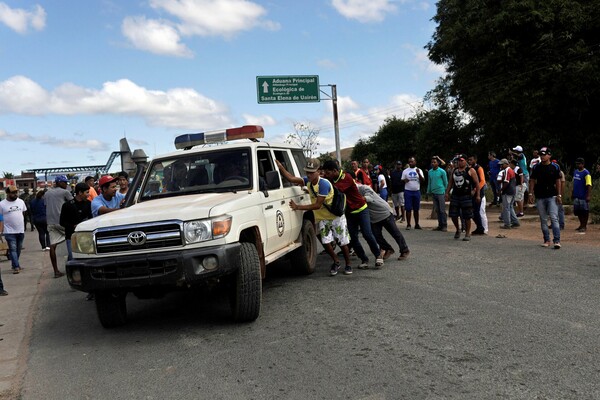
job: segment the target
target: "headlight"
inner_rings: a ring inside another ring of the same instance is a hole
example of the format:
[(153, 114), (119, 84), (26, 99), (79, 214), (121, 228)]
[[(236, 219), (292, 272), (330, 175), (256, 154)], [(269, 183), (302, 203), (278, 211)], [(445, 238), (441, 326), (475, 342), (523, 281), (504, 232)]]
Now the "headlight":
[(211, 220), (197, 220), (184, 223), (184, 233), (187, 244), (195, 243), (212, 239), (211, 228)]
[(189, 221), (184, 223), (184, 235), (186, 240), (186, 244), (191, 244), (223, 237), (229, 233), (231, 226), (232, 217), (228, 215), (212, 219), (198, 220)]
[(71, 238), (72, 251), (75, 253), (90, 254), (95, 254), (95, 248), (94, 244), (93, 235), (91, 232), (74, 232)]

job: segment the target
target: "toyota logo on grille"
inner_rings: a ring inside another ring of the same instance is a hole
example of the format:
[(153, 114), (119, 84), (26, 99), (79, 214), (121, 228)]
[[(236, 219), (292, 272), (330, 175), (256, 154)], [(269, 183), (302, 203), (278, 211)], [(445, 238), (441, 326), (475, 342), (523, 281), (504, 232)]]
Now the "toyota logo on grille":
[(146, 234), (142, 231), (135, 231), (130, 233), (129, 233), (127, 237), (128, 242), (133, 246), (138, 246), (142, 245), (146, 243), (147, 238)]

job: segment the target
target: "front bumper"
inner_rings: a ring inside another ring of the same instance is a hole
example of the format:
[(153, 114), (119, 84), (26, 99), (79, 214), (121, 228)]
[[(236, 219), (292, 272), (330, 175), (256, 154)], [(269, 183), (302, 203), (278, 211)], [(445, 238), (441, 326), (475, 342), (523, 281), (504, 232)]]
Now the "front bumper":
[[(217, 246), (155, 253), (83, 259), (74, 259), (67, 262), (66, 269), (69, 283), (72, 288), (86, 292), (115, 289), (124, 290), (132, 290), (145, 287), (157, 286), (177, 288), (200, 283), (208, 279), (225, 275), (234, 271), (237, 267), (240, 249), (239, 243)], [(211, 270), (207, 270), (202, 267), (203, 258), (213, 255), (218, 261), (218, 268)]]

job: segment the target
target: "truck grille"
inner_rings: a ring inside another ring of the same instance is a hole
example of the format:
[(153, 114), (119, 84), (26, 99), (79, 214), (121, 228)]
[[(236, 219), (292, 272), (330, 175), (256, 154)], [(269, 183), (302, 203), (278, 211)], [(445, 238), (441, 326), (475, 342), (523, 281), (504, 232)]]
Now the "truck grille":
[(169, 223), (162, 223), (147, 225), (131, 225), (131, 226), (102, 229), (96, 232), (95, 236), (97, 253), (102, 254), (117, 252), (151, 249), (182, 246), (182, 234), (181, 223), (175, 222)]

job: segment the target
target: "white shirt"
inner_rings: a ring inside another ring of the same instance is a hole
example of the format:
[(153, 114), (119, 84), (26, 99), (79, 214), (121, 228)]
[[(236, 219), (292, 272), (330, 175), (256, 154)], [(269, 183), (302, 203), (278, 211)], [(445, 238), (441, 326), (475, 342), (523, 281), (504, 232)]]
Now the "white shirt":
[(412, 168), (409, 167), (404, 170), (402, 174), (402, 179), (408, 179), (409, 181), (405, 183), (405, 190), (414, 191), (420, 191), (420, 179), (424, 179), (423, 173), (418, 167)]
[(378, 185), (380, 189), (385, 188), (387, 188), (387, 184), (384, 175), (380, 174), (379, 176), (378, 174)]
[(27, 210), (25, 203), (19, 197), (14, 201), (8, 201), (7, 199), (0, 201), (0, 212), (3, 216), (4, 234), (16, 234), (25, 232), (24, 219), (23, 212)]

